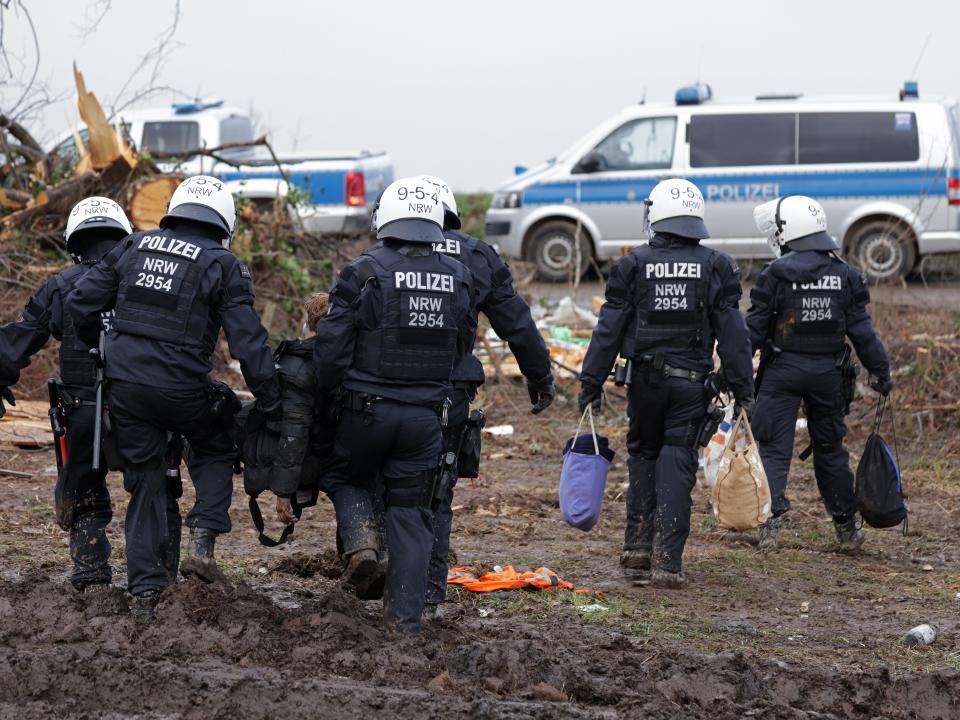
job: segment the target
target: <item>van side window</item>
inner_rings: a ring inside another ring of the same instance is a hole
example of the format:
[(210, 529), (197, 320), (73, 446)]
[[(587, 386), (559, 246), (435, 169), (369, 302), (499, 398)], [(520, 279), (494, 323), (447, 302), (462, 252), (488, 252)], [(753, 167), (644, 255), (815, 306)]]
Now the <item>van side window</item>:
[(661, 117), (634, 120), (624, 124), (608, 136), (596, 146), (594, 152), (600, 162), (599, 171), (666, 169), (672, 167), (676, 127), (676, 117)]
[(759, 114), (692, 115), (689, 131), (690, 153), (690, 166), (695, 168), (737, 166), (789, 165), (796, 163), (796, 118), (795, 113)]
[(919, 160), (919, 141), (915, 112), (826, 112), (822, 113), (804, 112), (799, 116), (799, 160), (800, 164), (825, 163), (856, 163), (914, 161)]
[(143, 139), (142, 144), (145, 149), (165, 152), (181, 152), (199, 147), (199, 124), (191, 121), (162, 121), (144, 123)]

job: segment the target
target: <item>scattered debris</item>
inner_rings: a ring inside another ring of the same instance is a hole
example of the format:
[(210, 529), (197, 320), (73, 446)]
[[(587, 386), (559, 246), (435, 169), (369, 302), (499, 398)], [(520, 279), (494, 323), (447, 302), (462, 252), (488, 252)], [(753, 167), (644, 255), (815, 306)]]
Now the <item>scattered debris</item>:
[(909, 630), (904, 637), (904, 642), (910, 645), (926, 646), (932, 644), (935, 640), (937, 636), (937, 630), (935, 626), (926, 623), (917, 626)]

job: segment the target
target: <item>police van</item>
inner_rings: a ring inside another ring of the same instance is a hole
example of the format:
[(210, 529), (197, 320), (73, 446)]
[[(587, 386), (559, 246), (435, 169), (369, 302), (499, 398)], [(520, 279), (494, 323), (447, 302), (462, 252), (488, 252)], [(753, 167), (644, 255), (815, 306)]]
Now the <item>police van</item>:
[(873, 280), (888, 280), (906, 276), (926, 254), (960, 251), (960, 157), (958, 153), (958, 107), (955, 99), (919, 100), (915, 83), (906, 83), (899, 99), (808, 99), (798, 95), (759, 96), (747, 102), (715, 102), (706, 84), (680, 88), (673, 104), (636, 104), (607, 120), (558, 157), (532, 169), (518, 168), (518, 175), (497, 189), (486, 217), (486, 235), (506, 256), (535, 262), (540, 278), (557, 281), (619, 255), (644, 241), (643, 202), (654, 185), (665, 177), (685, 177), (699, 186), (707, 202), (706, 221), (712, 237), (707, 243), (738, 258), (772, 258), (766, 239), (757, 235), (752, 213), (754, 206), (782, 195), (801, 194), (819, 199), (828, 215), (828, 231), (838, 240), (847, 259), (861, 267)]
[[(390, 156), (383, 152), (341, 152), (287, 153), (275, 158), (264, 146), (249, 146), (256, 140), (250, 114), (240, 108), (225, 106), (221, 99), (180, 103), (162, 107), (122, 111), (119, 118), (121, 129), (137, 148), (153, 152), (183, 153), (195, 149), (239, 145), (218, 150), (216, 159), (199, 155), (176, 161), (157, 161), (158, 166), (166, 172), (214, 175), (227, 183), (233, 193), (253, 201), (269, 201), (296, 188), (305, 200), (295, 208), (307, 230), (312, 232), (362, 236), (370, 231), (370, 211), (385, 188), (393, 181), (394, 169)], [(74, 163), (79, 155), (75, 139), (87, 142), (88, 130), (83, 126), (75, 135), (72, 131), (64, 134), (51, 152), (53, 159)]]

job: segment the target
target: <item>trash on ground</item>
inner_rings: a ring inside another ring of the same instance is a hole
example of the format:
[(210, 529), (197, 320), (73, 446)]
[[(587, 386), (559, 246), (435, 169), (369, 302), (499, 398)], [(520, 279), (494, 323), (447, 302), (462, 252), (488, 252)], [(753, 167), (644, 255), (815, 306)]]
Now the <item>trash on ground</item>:
[(501, 436), (512, 436), (514, 433), (514, 425), (501, 425), (485, 428), (481, 431), (492, 435)]
[(904, 637), (904, 641), (908, 644), (913, 645), (924, 646), (932, 644), (935, 640), (937, 636), (937, 631), (934, 625), (926, 623), (917, 626), (909, 630)]
[(603, 612), (607, 611), (609, 608), (598, 603), (594, 603), (589, 605), (585, 606), (579, 608), (580, 611), (584, 613)]
[(474, 568), (464, 567), (449, 568), (447, 579), (448, 584), (457, 585), (472, 592), (488, 592), (519, 589), (547, 590), (555, 588), (574, 590), (573, 584), (563, 580), (548, 568), (540, 567), (532, 571), (519, 572), (512, 565), (497, 566), (491, 571), (479, 574)]

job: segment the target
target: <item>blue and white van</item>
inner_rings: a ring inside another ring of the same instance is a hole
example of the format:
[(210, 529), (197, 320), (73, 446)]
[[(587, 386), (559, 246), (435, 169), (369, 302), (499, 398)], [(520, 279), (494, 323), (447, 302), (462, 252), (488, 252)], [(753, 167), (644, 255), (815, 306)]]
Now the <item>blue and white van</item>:
[[(222, 149), (216, 154), (228, 162), (198, 155), (174, 163), (157, 161), (162, 170), (186, 175), (201, 174), (214, 175), (227, 183), (233, 192), (252, 201), (271, 201), (290, 192), (285, 176), (305, 200), (296, 207), (306, 229), (312, 232), (361, 236), (369, 232), (371, 210), (387, 185), (393, 181), (394, 170), (391, 158), (384, 152), (337, 152), (284, 154), (275, 160), (263, 146)], [(124, 131), (137, 148), (155, 152), (181, 153), (199, 148), (219, 148), (226, 145), (251, 143), (255, 140), (253, 125), (247, 112), (217, 100), (174, 104), (166, 107), (122, 111), (119, 120)], [(73, 133), (67, 133), (51, 152), (66, 159), (76, 158), (77, 150)], [(77, 134), (86, 143), (86, 127)]]
[(713, 102), (707, 85), (681, 88), (674, 104), (635, 104), (603, 123), (562, 154), (533, 169), (518, 168), (520, 174), (498, 188), (486, 217), (486, 237), (508, 257), (534, 261), (541, 279), (562, 280), (644, 242), (642, 202), (656, 182), (666, 177), (685, 177), (699, 186), (706, 200), (706, 222), (712, 236), (708, 243), (738, 258), (771, 258), (766, 239), (757, 236), (752, 212), (755, 205), (784, 194), (805, 194), (820, 200), (827, 213), (830, 233), (836, 237), (848, 259), (861, 267), (874, 280), (895, 279), (909, 273), (923, 255), (960, 250), (960, 157), (958, 147), (958, 107), (955, 99), (920, 100), (913, 83), (908, 83), (899, 99), (807, 99), (800, 96), (759, 96), (747, 102)]

